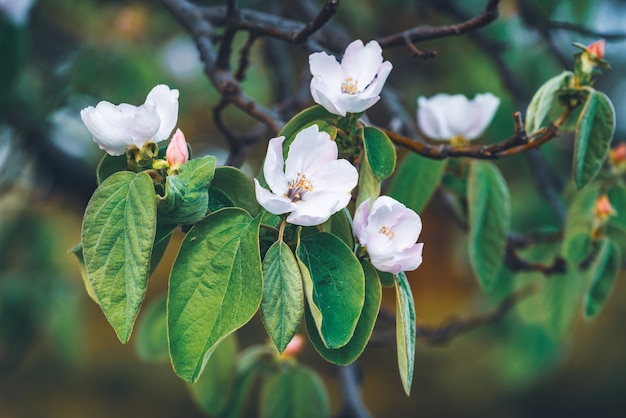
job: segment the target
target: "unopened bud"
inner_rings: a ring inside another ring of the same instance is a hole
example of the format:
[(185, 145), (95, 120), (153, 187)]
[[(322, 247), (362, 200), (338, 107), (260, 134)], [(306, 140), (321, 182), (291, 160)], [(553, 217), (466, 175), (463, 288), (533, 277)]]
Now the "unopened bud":
[(613, 148), (609, 152), (609, 162), (611, 166), (612, 171), (616, 173), (621, 173), (626, 172), (626, 142), (622, 142)]
[(597, 59), (602, 60), (604, 59), (606, 42), (603, 39), (598, 41), (594, 42), (586, 47), (587, 51), (588, 52), (594, 55)]
[(185, 163), (189, 159), (189, 154), (186, 141), (184, 135), (180, 129), (177, 129), (172, 138), (167, 148), (166, 153), (166, 160), (170, 167), (170, 170), (174, 171), (179, 169), (181, 165)]
[(603, 224), (607, 222), (610, 217), (616, 215), (616, 213), (609, 200), (607, 195), (603, 193), (603, 195), (599, 197), (596, 201), (595, 206), (595, 216), (599, 224)]
[(291, 358), (295, 358), (300, 353), (304, 346), (304, 340), (302, 336), (297, 333), (288, 344), (285, 350), (282, 354), (282, 357)]

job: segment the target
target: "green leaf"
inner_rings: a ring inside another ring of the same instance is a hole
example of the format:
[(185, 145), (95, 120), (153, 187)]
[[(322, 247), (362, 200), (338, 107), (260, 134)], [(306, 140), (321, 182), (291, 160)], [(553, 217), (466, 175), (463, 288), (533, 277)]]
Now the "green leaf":
[(355, 240), (352, 228), (352, 222), (350, 214), (347, 208), (342, 209), (342, 210), (335, 213), (331, 216), (329, 220), (330, 224), (330, 232), (338, 237), (350, 248), (354, 248)]
[(570, 71), (566, 71), (550, 79), (539, 88), (533, 97), (526, 111), (526, 121), (525, 125), (526, 131), (530, 134), (547, 125), (549, 116), (553, 108), (560, 105), (557, 94), (558, 90), (569, 85), (569, 81), (574, 74)]
[(154, 241), (151, 259), (150, 264), (150, 276), (158, 266), (168, 246), (174, 231), (178, 225), (173, 225), (161, 224), (157, 223), (157, 227)]
[(371, 335), (379, 312), (382, 295), (380, 280), (376, 271), (368, 261), (361, 260), (361, 264), (365, 275), (365, 298), (363, 308), (353, 335), (349, 342), (341, 348), (335, 349), (330, 349), (325, 346), (318, 332), (313, 318), (308, 308), (305, 314), (307, 330), (311, 341), (318, 352), (323, 358), (332, 363), (339, 365), (347, 365), (355, 361), (365, 349)]
[(468, 240), (470, 263), (482, 287), (486, 290), (492, 289), (496, 283), (504, 258), (507, 235), (510, 223), (510, 198), (507, 184), (496, 166), (492, 163), (484, 161), (473, 161), (470, 170), (468, 185), (469, 233)]
[(590, 269), (592, 273), (592, 280), (590, 288), (585, 297), (585, 308), (584, 313), (586, 319), (592, 319), (601, 311), (612, 291), (616, 279), (619, 274), (621, 265), (621, 253), (619, 247), (606, 237), (601, 244), (599, 252), (593, 265)]
[(396, 152), (393, 144), (387, 135), (378, 128), (370, 127), (363, 127), (363, 141), (366, 155), (373, 173), (376, 178), (381, 181), (386, 179), (394, 172), (396, 163)]
[(382, 286), (385, 287), (394, 287), (395, 285), (395, 280), (393, 274), (392, 274), (388, 272), (377, 271)]
[(151, 178), (145, 173), (134, 173), (123, 171), (112, 175), (103, 182), (94, 193), (86, 208), (82, 229), (83, 254), (88, 277), (100, 306), (122, 343), (127, 343), (146, 291), (147, 280), (150, 270), (150, 260), (156, 229), (156, 198)]
[(563, 243), (563, 256), (570, 262), (576, 264), (580, 263), (586, 258), (590, 251), (593, 240), (591, 236), (593, 228), (595, 203), (599, 196), (600, 192), (599, 187), (594, 184), (575, 194), (574, 198), (571, 203), (568, 210), (565, 227)]
[(434, 160), (423, 157), (417, 154), (412, 153), (407, 156), (394, 176), (390, 186), (389, 195), (404, 204), (417, 213), (421, 213), (429, 201), (440, 183), (447, 164), (447, 160)]
[(124, 171), (129, 171), (130, 169), (127, 162), (127, 158), (125, 154), (120, 156), (112, 156), (108, 154), (105, 154), (98, 164), (96, 171), (98, 185), (102, 184), (106, 179), (112, 175), (117, 172)]
[(211, 416), (222, 416), (226, 410), (231, 395), (235, 389), (235, 385), (237, 376), (237, 360), (238, 346), (235, 334), (230, 334), (219, 343), (216, 347), (208, 360), (203, 372), (196, 383), (188, 385), (192, 398), (202, 411)]
[(612, 226), (617, 227), (625, 231), (626, 231), (626, 188), (624, 185), (620, 184), (615, 186), (608, 190), (607, 194), (610, 202), (616, 213), (615, 216), (609, 217), (609, 224)]
[(263, 262), (263, 297), (261, 303), (261, 311), (263, 322), (268, 333), (280, 353), (282, 353), (297, 331), (302, 318), (304, 306), (302, 279), (296, 258), (287, 244), (282, 241), (277, 241), (268, 249)]
[(252, 216), (256, 216), (259, 212), (259, 205), (256, 199), (253, 182), (240, 170), (234, 167), (224, 166), (215, 168), (215, 174), (209, 189), (209, 194), (211, 201), (216, 197), (221, 204), (216, 207), (214, 202), (210, 201), (211, 210), (215, 211), (223, 207), (239, 207), (249, 212)]
[(377, 179), (372, 170), (366, 154), (364, 155), (359, 172), (358, 185), (358, 194), (356, 203), (357, 207), (363, 202), (370, 198), (372, 203), (380, 194), (381, 188), (381, 181)]
[(576, 317), (580, 314), (580, 310), (587, 281), (584, 273), (578, 270), (577, 266), (572, 264), (568, 263), (567, 268), (567, 273), (559, 275), (551, 275), (549, 279), (545, 281), (544, 287), (542, 290), (542, 305), (547, 307), (548, 311), (548, 319), (545, 325), (548, 333), (555, 341), (559, 341), (563, 339), (572, 328)]
[(137, 327), (135, 349), (138, 356), (142, 361), (153, 363), (166, 363), (169, 359), (166, 324), (166, 295), (162, 295), (149, 303), (143, 311), (142, 315), (139, 319)]
[(591, 88), (586, 88), (589, 94), (578, 120), (574, 152), (574, 161), (573, 174), (576, 186), (580, 189), (590, 183), (597, 175), (606, 159), (615, 130), (615, 111), (610, 100), (606, 95)]
[(28, 49), (27, 34), (27, 28), (23, 25), (15, 24), (7, 19), (3, 19), (0, 14), (0, 54), (3, 58), (0, 68), (0, 115), (6, 105), (10, 105), (13, 93), (18, 83), (18, 80), (21, 75)]
[(222, 339), (248, 322), (260, 305), (262, 294), (262, 278), (258, 236), (260, 217), (253, 219), (243, 209), (226, 208), (211, 214), (191, 228), (183, 241), (178, 255), (172, 268), (168, 298), (168, 332), (171, 358), (175, 372), (186, 381), (193, 382), (198, 378), (210, 353)]
[(347, 344), (352, 337), (364, 304), (365, 292), (364, 275), (363, 270), (358, 260), (349, 248), (338, 237), (324, 232), (303, 237), (299, 242), (296, 252), (304, 282), (304, 287), (308, 304), (321, 337), (327, 348), (339, 348)]
[(266, 380), (260, 395), (260, 418), (319, 418), (330, 417), (330, 403), (328, 395), (321, 379), (315, 372), (306, 367), (296, 363), (286, 364)]
[(416, 323), (414, 301), (409, 283), (404, 272), (400, 272), (396, 276), (396, 333), (398, 362), (401, 380), (406, 394), (410, 395), (414, 366)]
[(88, 278), (84, 260), (83, 255), (82, 242), (80, 242), (76, 245), (67, 251), (70, 253), (73, 253), (76, 257), (79, 264), (82, 280), (88, 295), (94, 302), (98, 303), (97, 298), (91, 285)]
[(164, 219), (164, 222), (176, 224), (192, 224), (202, 219), (207, 214), (209, 201), (208, 188), (214, 176), (216, 160), (214, 156), (207, 156), (191, 160), (181, 166), (178, 175), (171, 175), (166, 178), (166, 195), (159, 202), (159, 211), (160, 219)]
[(339, 116), (330, 113), (323, 107), (319, 105), (316, 105), (305, 109), (297, 114), (284, 125), (278, 136), (284, 136), (285, 140), (283, 144), (283, 150), (287, 150), (298, 132), (314, 124), (320, 124), (317, 122), (322, 121), (334, 125), (339, 118)]

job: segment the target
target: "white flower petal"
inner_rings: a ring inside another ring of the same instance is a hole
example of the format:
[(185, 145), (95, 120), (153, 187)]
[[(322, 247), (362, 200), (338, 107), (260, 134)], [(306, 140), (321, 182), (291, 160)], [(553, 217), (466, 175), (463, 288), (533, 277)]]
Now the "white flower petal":
[(417, 243), (412, 246), (406, 249), (399, 254), (396, 258), (401, 267), (401, 271), (411, 271), (417, 269), (421, 265), (422, 261), (423, 243)]
[(412, 211), (405, 210), (403, 215), (392, 228), (395, 235), (394, 240), (399, 248), (405, 248), (414, 244), (418, 239), (422, 229), (422, 224), (420, 216)]
[(370, 198), (369, 198), (363, 202), (359, 205), (355, 211), (353, 222), (353, 229), (356, 236), (359, 242), (363, 243), (366, 239), (367, 235), (365, 230), (370, 211)]
[(179, 96), (179, 91), (175, 89), (171, 89), (165, 85), (156, 85), (149, 93), (146, 99), (146, 103), (150, 101), (154, 102), (156, 105), (156, 111), (158, 114), (160, 121), (160, 125), (158, 130), (154, 135), (153, 142), (158, 142), (167, 139), (177, 124), (179, 104), (178, 100)]
[(381, 93), (383, 87), (393, 67), (389, 61), (385, 61), (378, 69), (376, 76), (371, 83), (364, 90), (361, 95), (368, 97), (372, 97), (377, 96)]
[(380, 100), (379, 96), (370, 97), (359, 94), (352, 95), (344, 94), (335, 99), (335, 104), (338, 108), (343, 109), (347, 112), (352, 113), (358, 113), (363, 112), (368, 109)]
[(311, 74), (315, 77), (321, 77), (329, 87), (340, 89), (342, 83), (346, 77), (342, 68), (335, 57), (331, 56), (324, 52), (319, 52), (309, 55), (309, 65)]
[(296, 208), (296, 204), (286, 197), (282, 195), (275, 194), (267, 190), (261, 186), (257, 179), (254, 179), (255, 185), (255, 193), (257, 200), (265, 209), (271, 213), (278, 215), (292, 211)]
[(101, 101), (95, 108), (91, 106), (81, 110), (81, 117), (85, 125), (92, 135), (94, 140), (101, 148), (111, 155), (120, 155), (124, 153), (126, 148), (133, 145), (131, 134), (132, 121), (136, 108), (130, 105), (120, 106), (116, 106), (109, 102)]
[(361, 92), (371, 83), (383, 61), (382, 54), (382, 49), (376, 41), (371, 41), (364, 47), (362, 40), (356, 40), (349, 44), (345, 51), (341, 64), (341, 66), (347, 76), (358, 82), (357, 86)]
[(265, 180), (272, 191), (277, 194), (283, 195), (287, 192), (288, 188), (287, 180), (284, 173), (284, 164), (282, 147), (285, 137), (281, 136), (270, 140), (263, 168), (263, 172)]
[(474, 116), (476, 123), (465, 133), (466, 139), (473, 139), (482, 135), (482, 134), (491, 122), (499, 106), (500, 102), (499, 98), (490, 93), (486, 93), (484, 94), (480, 94), (475, 97), (473, 101), (475, 112)]
[(321, 76), (314, 76), (311, 82), (310, 87), (311, 93), (314, 101), (324, 107), (330, 113), (341, 116), (345, 116), (346, 110), (338, 107), (336, 103), (331, 98), (331, 97), (335, 98), (339, 96), (332, 92), (332, 88), (325, 82)]
[(311, 193), (333, 193), (344, 192), (348, 194), (356, 187), (358, 180), (358, 173), (355, 167), (346, 160), (342, 159), (337, 159), (331, 162), (323, 163), (311, 169), (306, 173), (311, 177), (314, 189)]
[(313, 125), (298, 132), (289, 149), (288, 157), (285, 164), (285, 175), (288, 180), (295, 179), (299, 172), (309, 176), (313, 170), (312, 167), (322, 167), (327, 163), (337, 160), (338, 152), (337, 146), (335, 142), (331, 140), (329, 135), (325, 132), (320, 132), (318, 125)]
[(147, 102), (143, 105), (138, 107), (134, 115), (133, 114), (131, 135), (133, 142), (139, 149), (147, 142), (152, 141), (155, 134), (159, 129), (160, 123), (159, 115), (156, 110), (156, 106), (154, 102)]
[[(343, 202), (338, 199), (337, 196), (330, 194), (318, 194), (313, 198), (311, 194), (307, 194), (302, 201), (297, 202), (295, 210), (287, 217), (287, 222), (298, 225), (305, 226), (315, 226), (323, 223), (330, 218), (330, 216), (347, 205), (347, 201), (343, 206), (339, 207)], [(348, 196), (348, 202), (350, 197)]]

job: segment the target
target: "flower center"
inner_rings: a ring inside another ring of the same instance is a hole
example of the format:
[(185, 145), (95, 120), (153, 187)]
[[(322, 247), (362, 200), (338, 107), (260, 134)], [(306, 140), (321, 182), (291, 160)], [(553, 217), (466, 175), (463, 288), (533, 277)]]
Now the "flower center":
[(313, 190), (313, 185), (311, 181), (307, 179), (306, 175), (298, 172), (296, 178), (288, 182), (288, 192), (284, 195), (294, 202), (300, 201), (306, 193)]
[(391, 227), (383, 226), (382, 226), (378, 232), (386, 236), (391, 240), (395, 238), (395, 234), (392, 228)]
[(342, 93), (347, 93), (345, 94), (353, 95), (357, 93), (358, 91), (358, 80), (353, 80), (353, 78), (351, 77), (347, 77), (344, 81), (341, 86), (342, 90)]

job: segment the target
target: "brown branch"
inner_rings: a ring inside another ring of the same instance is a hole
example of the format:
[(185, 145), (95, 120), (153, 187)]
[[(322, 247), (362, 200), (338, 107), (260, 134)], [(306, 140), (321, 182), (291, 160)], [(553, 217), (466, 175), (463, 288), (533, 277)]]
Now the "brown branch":
[(474, 17), (460, 23), (453, 25), (447, 25), (434, 27), (430, 26), (420, 26), (378, 39), (379, 43), (383, 49), (402, 46), (406, 46), (407, 39), (413, 43), (417, 43), (429, 40), (452, 36), (459, 36), (481, 28), (489, 24), (497, 19), (499, 14), (498, 6), (500, 0), (488, 0), (482, 13)]
[(409, 37), (406, 37), (405, 40), (406, 46), (412, 51), (412, 55), (419, 58), (426, 59), (434, 58), (437, 54), (437, 50), (433, 50), (423, 51), (416, 47)]
[(515, 272), (530, 271), (534, 271), (539, 272), (547, 276), (555, 274), (564, 274), (567, 269), (567, 264), (565, 259), (560, 256), (556, 256), (551, 265), (531, 262), (521, 259), (515, 247), (511, 243), (506, 243), (505, 264), (510, 270)]
[(238, 68), (235, 72), (234, 76), (237, 81), (242, 82), (245, 78), (245, 74), (250, 64), (250, 56), (251, 50), (255, 42), (258, 38), (258, 34), (251, 32), (248, 37), (244, 46), (241, 48), (240, 53)]
[(339, 0), (327, 0), (324, 6), (314, 20), (309, 23), (302, 29), (293, 35), (291, 41), (294, 43), (299, 43), (303, 41), (312, 35), (324, 26), (336, 12), (339, 4)]
[[(475, 315), (465, 319), (454, 319), (443, 325), (435, 326), (416, 325), (416, 337), (424, 340), (431, 345), (442, 345), (448, 343), (456, 337), (495, 323), (499, 321), (519, 303), (533, 294), (535, 290), (533, 286), (527, 286), (519, 290), (504, 298), (493, 310), (483, 313)], [(373, 333), (369, 343), (371, 345), (387, 345), (395, 343), (396, 336), (394, 330)], [(381, 309), (378, 317), (388, 323), (395, 323), (395, 315), (387, 310)]]

